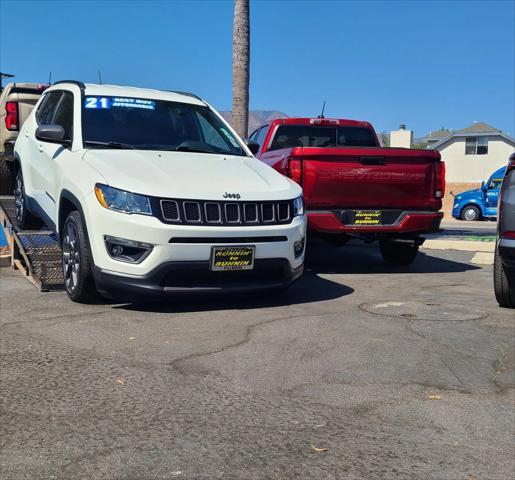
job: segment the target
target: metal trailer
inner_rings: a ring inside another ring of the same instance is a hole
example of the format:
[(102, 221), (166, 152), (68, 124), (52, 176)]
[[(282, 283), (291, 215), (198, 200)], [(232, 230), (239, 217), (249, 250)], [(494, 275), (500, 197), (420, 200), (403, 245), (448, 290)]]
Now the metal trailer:
[(15, 202), (13, 196), (0, 196), (0, 221), (9, 245), (10, 259), (11, 266), (23, 273), (25, 277), (41, 291), (58, 290), (63, 289), (63, 281), (61, 248), (53, 232), (45, 228), (38, 230), (21, 230), (17, 227), (15, 219)]

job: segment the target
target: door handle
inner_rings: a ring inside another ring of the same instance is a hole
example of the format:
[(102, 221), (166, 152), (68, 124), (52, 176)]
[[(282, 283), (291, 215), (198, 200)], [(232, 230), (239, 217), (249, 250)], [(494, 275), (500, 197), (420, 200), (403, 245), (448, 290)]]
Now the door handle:
[(25, 130), (24, 133), (25, 136), (28, 137), (29, 137), (29, 131), (27, 130)]
[(43, 152), (44, 148), (43, 144), (39, 143), (38, 142), (37, 147), (40, 152)]

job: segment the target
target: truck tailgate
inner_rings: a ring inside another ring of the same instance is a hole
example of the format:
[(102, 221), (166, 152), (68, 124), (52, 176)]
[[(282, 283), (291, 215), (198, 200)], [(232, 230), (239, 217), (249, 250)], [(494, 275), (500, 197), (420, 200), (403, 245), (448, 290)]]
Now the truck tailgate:
[(418, 151), (395, 148), (294, 148), (295, 156), (302, 157), (302, 184), (307, 208), (327, 207), (346, 208), (390, 208), (413, 209), (431, 208), (435, 206), (434, 190), (435, 174), (436, 170), (435, 163), (441, 160), (438, 152), (425, 150)]

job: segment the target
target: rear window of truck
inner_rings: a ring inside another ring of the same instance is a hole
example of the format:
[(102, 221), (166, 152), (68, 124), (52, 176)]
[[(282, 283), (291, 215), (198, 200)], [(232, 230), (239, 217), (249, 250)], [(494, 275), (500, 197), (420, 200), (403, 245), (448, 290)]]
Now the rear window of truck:
[(275, 150), (284, 148), (305, 147), (316, 147), (320, 148), (327, 147), (374, 147), (378, 146), (376, 138), (372, 130), (362, 127), (334, 126), (291, 125), (282, 125), (278, 127), (269, 150)]
[(22, 94), (26, 94), (41, 95), (45, 89), (46, 88), (38, 88), (18, 87), (14, 87), (10, 90), (9, 94), (15, 93)]

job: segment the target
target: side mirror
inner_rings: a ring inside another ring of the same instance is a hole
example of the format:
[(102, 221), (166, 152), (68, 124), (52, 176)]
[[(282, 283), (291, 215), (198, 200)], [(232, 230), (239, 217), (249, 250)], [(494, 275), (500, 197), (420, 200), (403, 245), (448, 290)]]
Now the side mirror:
[(256, 154), (259, 150), (260, 147), (258, 143), (251, 140), (247, 138), (245, 138), (244, 141), (247, 146), (251, 152), (252, 154)]
[(65, 129), (60, 125), (42, 125), (37, 128), (35, 133), (36, 139), (45, 142), (50, 143), (54, 143), (64, 145), (69, 145), (70, 141), (64, 139), (65, 135)]
[(480, 189), (483, 190), (485, 186), (485, 182), (483, 181), (482, 181)]

